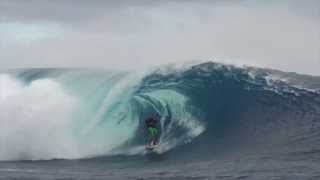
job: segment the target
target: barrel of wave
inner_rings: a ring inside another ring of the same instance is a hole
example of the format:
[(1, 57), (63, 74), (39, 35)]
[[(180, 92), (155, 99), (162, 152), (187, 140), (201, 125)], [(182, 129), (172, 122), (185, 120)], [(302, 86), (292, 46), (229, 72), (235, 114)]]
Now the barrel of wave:
[(161, 90), (152, 90), (140, 94), (135, 98), (140, 104), (143, 109), (151, 109), (160, 116), (160, 141), (159, 148), (161, 152), (165, 152), (175, 147), (189, 142), (204, 132), (206, 128), (204, 123), (201, 120), (199, 114), (195, 114), (192, 112), (200, 112), (191, 104), (187, 104), (190, 102), (188, 97), (172, 89), (163, 89)]

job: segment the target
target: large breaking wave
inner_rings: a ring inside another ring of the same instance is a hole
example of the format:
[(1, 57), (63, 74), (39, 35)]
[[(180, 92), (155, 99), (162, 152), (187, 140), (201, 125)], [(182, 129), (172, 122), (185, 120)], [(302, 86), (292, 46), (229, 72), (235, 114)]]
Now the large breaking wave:
[[(239, 67), (214, 63), (205, 63), (182, 69), (172, 69), (165, 67), (147, 72), (115, 72), (106, 70), (46, 69), (29, 69), (5, 71), (0, 74), (0, 160), (32, 160), (61, 158), (66, 159), (74, 159), (101, 156), (109, 156), (121, 154), (128, 155), (143, 155), (146, 136), (144, 125), (144, 119), (151, 115), (157, 114), (161, 115), (161, 149), (162, 153), (176, 149), (201, 150), (201, 154), (212, 153), (215, 149), (223, 148), (223, 151), (239, 151), (244, 148), (254, 150), (260, 147), (287, 147), (310, 148), (319, 147), (320, 141), (319, 129), (320, 119), (320, 112), (319, 79), (284, 73), (272, 70), (244, 67)], [(305, 82), (310, 80), (310, 85)]]

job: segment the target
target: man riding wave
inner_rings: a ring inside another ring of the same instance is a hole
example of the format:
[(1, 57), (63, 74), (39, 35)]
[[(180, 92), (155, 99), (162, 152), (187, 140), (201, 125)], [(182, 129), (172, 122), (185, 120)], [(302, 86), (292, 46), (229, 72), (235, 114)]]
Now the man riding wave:
[(151, 146), (157, 145), (159, 142), (159, 133), (157, 127), (157, 125), (158, 121), (156, 117), (150, 117), (145, 120), (145, 121), (149, 136), (149, 141), (148, 145)]

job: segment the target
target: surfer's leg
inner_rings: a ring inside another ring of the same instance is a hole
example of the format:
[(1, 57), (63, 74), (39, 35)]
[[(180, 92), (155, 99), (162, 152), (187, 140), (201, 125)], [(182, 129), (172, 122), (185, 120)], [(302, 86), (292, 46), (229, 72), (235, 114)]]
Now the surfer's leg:
[(153, 141), (153, 145), (157, 145), (157, 144), (158, 130), (156, 128), (152, 128), (152, 135)]
[(154, 143), (154, 138), (153, 133), (154, 135), (153, 128), (151, 127), (148, 128), (149, 140), (149, 145), (153, 145)]

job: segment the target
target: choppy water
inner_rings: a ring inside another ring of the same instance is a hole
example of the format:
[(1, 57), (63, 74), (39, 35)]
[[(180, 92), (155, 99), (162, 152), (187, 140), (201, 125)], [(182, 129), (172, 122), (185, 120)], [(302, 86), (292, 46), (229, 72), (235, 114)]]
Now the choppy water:
[(274, 154), (248, 155), (244, 155), (240, 157), (220, 157), (209, 160), (190, 161), (186, 161), (178, 163), (167, 160), (151, 160), (143, 159), (135, 160), (128, 158), (95, 160), (69, 161), (63, 161), (27, 162), (22, 162), (0, 163), (0, 178), (3, 179), (120, 179), (118, 180), (127, 179), (189, 179), (199, 180), (206, 179), (228, 180), (249, 179), (261, 180), (280, 179), (300, 180), (305, 179), (312, 180), (316, 180), (320, 178), (319, 165), (319, 153), (314, 153), (299, 155), (293, 155), (284, 153), (275, 155)]

